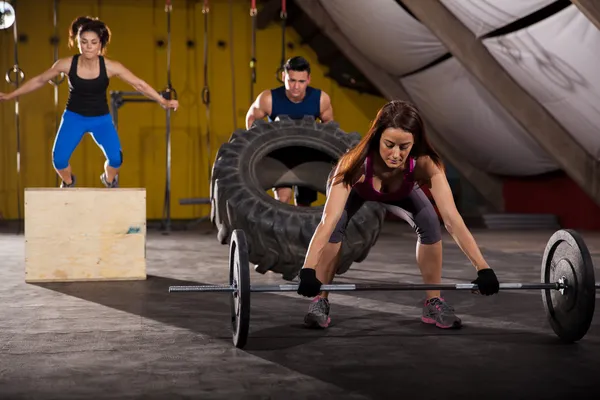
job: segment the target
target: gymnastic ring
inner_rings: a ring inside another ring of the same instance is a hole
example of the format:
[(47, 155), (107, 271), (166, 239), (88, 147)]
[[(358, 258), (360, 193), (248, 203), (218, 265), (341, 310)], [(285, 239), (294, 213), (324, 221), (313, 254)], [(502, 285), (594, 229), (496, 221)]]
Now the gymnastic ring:
[(281, 75), (284, 71), (284, 69), (285, 68), (281, 67), (277, 69), (276, 73), (276, 77), (277, 81), (278, 81), (283, 84), (285, 83), (281, 77)]
[(60, 78), (56, 78), (56, 77), (49, 80), (48, 79), (48, 83), (52, 84), (53, 86), (57, 86), (63, 83), (65, 79), (65, 74), (61, 72), (60, 74)]
[(210, 104), (210, 92), (208, 86), (205, 86), (202, 91), (202, 100), (203, 104), (207, 105)]
[[(15, 65), (6, 72), (5, 77), (7, 83), (15, 85), (17, 84), (17, 73), (20, 77), (22, 82), (25, 78), (25, 74), (23, 70), (16, 65)], [(13, 81), (11, 73), (12, 75), (13, 73), (15, 78)]]

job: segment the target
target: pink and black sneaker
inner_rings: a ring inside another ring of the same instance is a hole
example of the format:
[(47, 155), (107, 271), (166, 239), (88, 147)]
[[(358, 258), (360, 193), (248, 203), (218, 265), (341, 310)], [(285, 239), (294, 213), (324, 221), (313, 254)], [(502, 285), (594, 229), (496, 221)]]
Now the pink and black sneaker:
[(462, 324), (461, 320), (454, 314), (454, 310), (451, 306), (447, 304), (443, 298), (434, 297), (425, 302), (422, 314), (422, 322), (429, 324), (434, 324), (439, 328), (445, 329), (460, 328)]
[(317, 296), (310, 303), (308, 312), (304, 319), (305, 326), (311, 328), (327, 328), (331, 320), (329, 316), (330, 309), (330, 305), (328, 299), (318, 296)]

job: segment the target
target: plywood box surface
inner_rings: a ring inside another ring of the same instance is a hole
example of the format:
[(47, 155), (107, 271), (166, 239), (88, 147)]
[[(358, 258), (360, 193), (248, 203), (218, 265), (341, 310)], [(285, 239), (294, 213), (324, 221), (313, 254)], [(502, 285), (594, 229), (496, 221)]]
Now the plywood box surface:
[(89, 281), (110, 280), (137, 280), (146, 278), (146, 259), (145, 254), (146, 232), (146, 190), (125, 188), (26, 188), (25, 193), (25, 282)]

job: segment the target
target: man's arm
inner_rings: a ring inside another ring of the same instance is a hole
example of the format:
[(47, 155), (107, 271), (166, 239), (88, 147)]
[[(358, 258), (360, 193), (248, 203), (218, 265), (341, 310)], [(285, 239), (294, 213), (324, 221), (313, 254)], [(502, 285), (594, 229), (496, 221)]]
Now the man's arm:
[(250, 129), (250, 128), (255, 120), (264, 118), (271, 113), (272, 109), (272, 98), (270, 89), (265, 91), (261, 92), (256, 99), (251, 105), (246, 115), (246, 129)]
[(321, 112), (319, 117), (323, 123), (325, 123), (333, 120), (333, 111), (330, 96), (322, 90), (320, 101), (320, 108)]

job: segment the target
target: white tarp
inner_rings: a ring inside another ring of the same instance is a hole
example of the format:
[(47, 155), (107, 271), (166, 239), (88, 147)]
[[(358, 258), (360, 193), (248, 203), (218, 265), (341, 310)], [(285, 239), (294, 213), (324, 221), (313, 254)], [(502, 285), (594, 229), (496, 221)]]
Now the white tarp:
[(557, 0), (440, 0), (444, 5), (478, 37), (482, 36), (501, 27), (505, 26), (534, 12), (556, 1)]
[(447, 53), (446, 49), (441, 43), (429, 30), (416, 20), (393, 0), (321, 0), (321, 4), (336, 23), (342, 32), (354, 46), (373, 62), (380, 66), (393, 75), (400, 75), (417, 70)]
[(486, 39), (484, 43), (493, 55), (515, 80), (547, 109), (574, 137), (593, 156), (600, 160), (600, 51), (600, 32), (573, 4), (559, 13), (529, 28), (501, 37)]
[(464, 68), (456, 59), (452, 58), (429, 69), (400, 80), (412, 99), (436, 130), (473, 165), (487, 172), (504, 175), (521, 176), (534, 175), (554, 170), (558, 168), (554, 161), (527, 134), (523, 129), (488, 92)]

